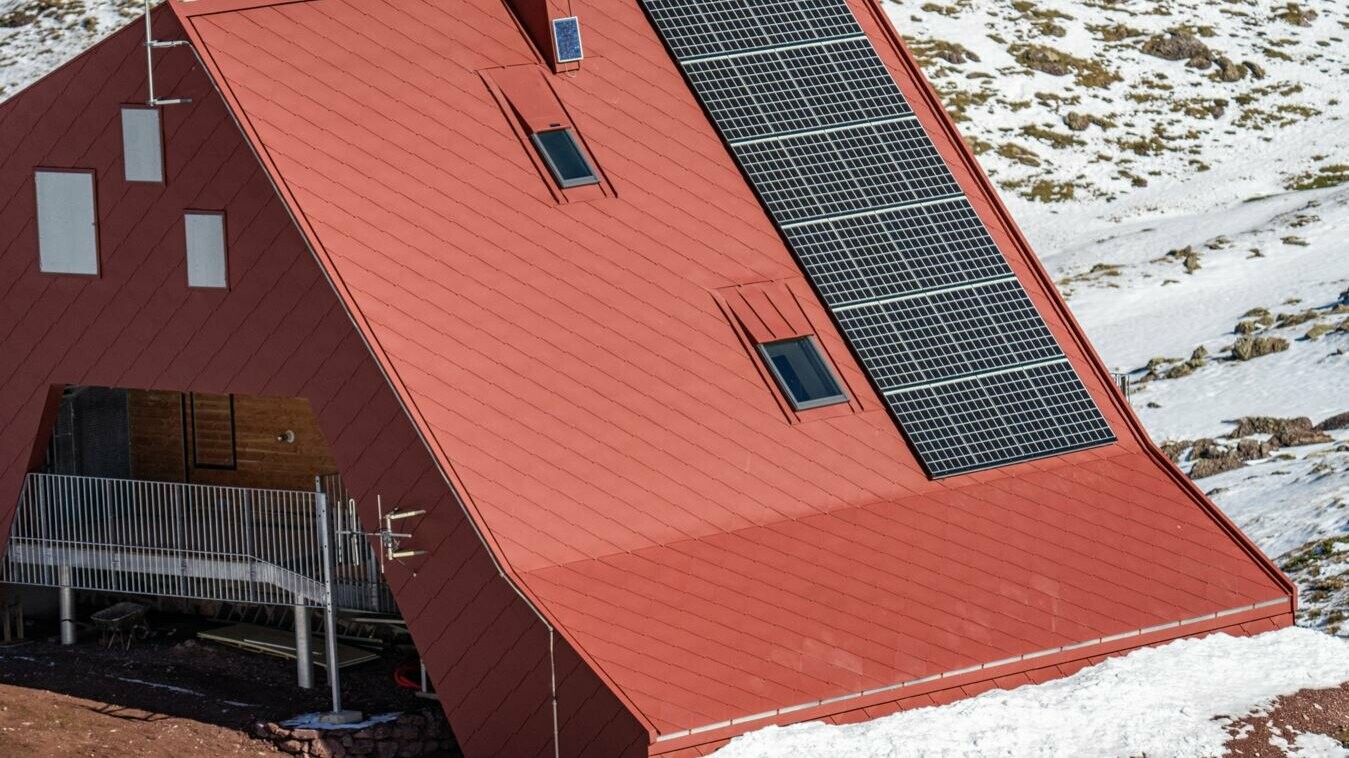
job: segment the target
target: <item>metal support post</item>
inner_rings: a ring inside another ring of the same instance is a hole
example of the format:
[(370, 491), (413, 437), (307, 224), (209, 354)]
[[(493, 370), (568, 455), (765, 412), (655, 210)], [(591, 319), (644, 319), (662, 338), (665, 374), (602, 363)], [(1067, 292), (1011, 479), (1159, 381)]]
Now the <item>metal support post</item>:
[(147, 105), (156, 106), (191, 103), (191, 98), (161, 99), (157, 97), (154, 76), (154, 49), (190, 45), (189, 40), (176, 40), (162, 41), (153, 39), (151, 0), (145, 0), (144, 7), (145, 42), (147, 69), (147, 88), (148, 92)]
[(428, 673), (424, 662), (419, 660), (420, 676), (420, 690), (414, 694), (419, 697), (429, 699), (437, 699), (436, 693), (430, 689), (430, 685)]
[(75, 606), (74, 590), (72, 586), (72, 571), (70, 566), (63, 565), (58, 567), (59, 585), (59, 612), (60, 640), (62, 645), (76, 645)]
[(337, 648), (337, 627), (336, 610), (333, 586), (335, 571), (333, 549), (333, 533), (326, 494), (318, 493), (316, 499), (323, 581), (323, 601), (325, 617), (325, 647), (327, 671), (331, 691), (332, 711), (320, 718), (327, 723), (348, 723), (360, 721), (363, 715), (358, 712), (342, 710), (339, 663)]
[(312, 689), (314, 685), (314, 668), (309, 608), (303, 598), (297, 597), (293, 609), (295, 628), (295, 641), (297, 668), (297, 686), (304, 689)]

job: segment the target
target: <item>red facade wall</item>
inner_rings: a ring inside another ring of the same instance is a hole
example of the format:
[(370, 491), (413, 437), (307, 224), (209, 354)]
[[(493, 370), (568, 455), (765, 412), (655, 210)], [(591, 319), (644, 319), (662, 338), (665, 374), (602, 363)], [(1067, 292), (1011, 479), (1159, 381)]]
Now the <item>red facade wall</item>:
[[(0, 107), (0, 141), (8, 152), (0, 160), (0, 530), (7, 534), (23, 476), (38, 464), (61, 385), (72, 384), (308, 398), (367, 526), (373, 524), (376, 493), (386, 506), (427, 509), (411, 547), (432, 551), (416, 565), (391, 567), (388, 578), (436, 685), (466, 756), (553, 755), (548, 631), (499, 573), (300, 235), (268, 179), (189, 49), (157, 52), (156, 84), (162, 97), (190, 97), (193, 103), (163, 109), (167, 181), (163, 186), (123, 181), (119, 105), (144, 101), (146, 73), (140, 28), (134, 24)], [(38, 272), (33, 169), (39, 167), (92, 169), (96, 172), (101, 276), (54, 276)], [(555, 643), (563, 755), (645, 754), (646, 734), (560, 638)], [(186, 286), (182, 215), (185, 208), (226, 211), (231, 290), (191, 290)], [(171, 13), (156, 13), (156, 35), (164, 40), (183, 37)]]

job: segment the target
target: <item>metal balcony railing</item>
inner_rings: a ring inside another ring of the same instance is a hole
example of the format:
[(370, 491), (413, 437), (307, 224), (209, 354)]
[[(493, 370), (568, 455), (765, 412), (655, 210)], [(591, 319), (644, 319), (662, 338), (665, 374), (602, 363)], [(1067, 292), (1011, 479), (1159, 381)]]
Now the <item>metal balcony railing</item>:
[[(339, 608), (392, 613), (393, 601), (379, 574), (369, 541), (343, 536), (356, 521), (354, 500), (334, 500), (322, 492), (289, 491), (30, 473), (26, 478), (0, 574), (0, 580), (13, 583), (242, 603), (324, 606), (326, 576), (331, 576), (333, 603)], [(325, 525), (335, 546), (332, 572), (325, 574), (322, 536)], [(328, 488), (341, 488), (334, 480)]]

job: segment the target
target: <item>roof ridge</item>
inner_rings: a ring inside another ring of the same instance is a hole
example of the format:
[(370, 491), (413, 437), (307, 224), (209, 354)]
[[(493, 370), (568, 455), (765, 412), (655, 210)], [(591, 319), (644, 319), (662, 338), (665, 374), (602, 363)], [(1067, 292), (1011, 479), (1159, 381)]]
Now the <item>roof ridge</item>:
[(185, 19), (198, 16), (239, 11), (304, 2), (310, 2), (314, 0), (163, 0), (164, 4), (171, 6), (180, 19)]

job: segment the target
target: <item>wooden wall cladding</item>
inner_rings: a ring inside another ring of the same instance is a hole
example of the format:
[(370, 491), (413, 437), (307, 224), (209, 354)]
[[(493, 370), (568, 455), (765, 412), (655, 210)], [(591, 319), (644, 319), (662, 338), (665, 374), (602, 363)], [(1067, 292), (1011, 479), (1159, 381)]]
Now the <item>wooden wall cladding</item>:
[[(233, 395), (232, 467), (225, 463), (230, 449), (229, 396), (140, 390), (130, 392), (128, 400), (131, 422), (132, 473), (134, 478), (275, 489), (313, 490), (315, 475), (335, 472), (338, 468), (307, 399)], [(287, 442), (282, 438), (293, 431), (294, 442)]]

